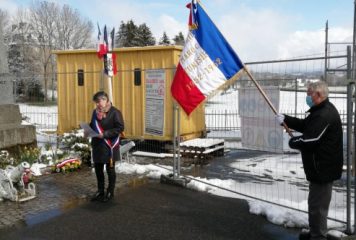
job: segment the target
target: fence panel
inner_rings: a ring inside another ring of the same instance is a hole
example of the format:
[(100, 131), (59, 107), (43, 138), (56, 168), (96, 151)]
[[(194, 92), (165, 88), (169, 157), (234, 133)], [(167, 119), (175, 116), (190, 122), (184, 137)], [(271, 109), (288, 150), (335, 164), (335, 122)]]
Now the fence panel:
[[(284, 132), (280, 147), (281, 153), (274, 153), (276, 149), (268, 151), (258, 151), (262, 145), (274, 138), (270, 136), (264, 136), (261, 128), (271, 126), (271, 122), (276, 120), (268, 114), (261, 115), (261, 120), (257, 121), (256, 129), (246, 134), (243, 118), (239, 113), (239, 95), (242, 89), (255, 88), (254, 84), (247, 76), (243, 76), (226, 90), (221, 92), (209, 100), (206, 105), (206, 122), (208, 137), (218, 138), (224, 138), (226, 147), (229, 151), (224, 158), (230, 162), (218, 161), (221, 165), (210, 167), (206, 181), (211, 182), (213, 178), (229, 182), (229, 190), (242, 195), (302, 212), (307, 212), (307, 205), (308, 183), (305, 178), (300, 153), (288, 148), (288, 135)], [(320, 58), (309, 59), (250, 63), (246, 65), (263, 89), (275, 86), (279, 88), (279, 103), (276, 107), (278, 112), (302, 118), (306, 117), (308, 108), (305, 102), (306, 92), (306, 85), (307, 81), (324, 80), (324, 59)], [(326, 78), (329, 85), (329, 98), (339, 111), (344, 129), (344, 155), (346, 160), (346, 151), (347, 87), (346, 72), (328, 73)], [(340, 223), (346, 223), (346, 173), (344, 173), (342, 179), (335, 182), (330, 208), (329, 217), (333, 221), (329, 227), (340, 227)], [(341, 57), (331, 58), (328, 63), (333, 68), (339, 68), (345, 65), (346, 58), (343, 54)], [(239, 140), (245, 131), (244, 138), (254, 138), (251, 144), (247, 147)], [(267, 133), (278, 132), (281, 127), (276, 123), (275, 128)], [(232, 140), (230, 136), (231, 133), (239, 137)], [(258, 98), (259, 92), (248, 99)], [(250, 124), (253, 119), (249, 118)], [(354, 196), (352, 185), (352, 196)]]

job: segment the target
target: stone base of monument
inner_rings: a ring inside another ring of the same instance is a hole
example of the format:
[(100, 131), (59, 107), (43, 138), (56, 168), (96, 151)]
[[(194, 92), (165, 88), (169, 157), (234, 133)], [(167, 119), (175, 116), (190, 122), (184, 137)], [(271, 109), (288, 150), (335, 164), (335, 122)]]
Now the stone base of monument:
[(21, 125), (22, 119), (20, 112), (19, 106), (15, 104), (5, 104), (0, 106), (0, 149), (6, 149), (17, 145), (21, 145), (36, 144), (36, 130), (35, 126), (31, 125)]

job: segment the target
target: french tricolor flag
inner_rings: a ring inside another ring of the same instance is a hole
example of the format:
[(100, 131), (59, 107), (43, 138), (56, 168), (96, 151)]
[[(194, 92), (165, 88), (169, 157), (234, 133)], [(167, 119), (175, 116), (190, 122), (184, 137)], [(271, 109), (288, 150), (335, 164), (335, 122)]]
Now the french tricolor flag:
[(190, 8), (190, 15), (189, 20), (190, 30), (185, 41), (185, 45), (181, 54), (171, 88), (172, 95), (188, 115), (211, 94), (231, 79), (235, 79), (240, 70), (244, 69), (244, 65), (226, 40), (198, 2), (193, 1), (188, 5)]
[(108, 46), (105, 40), (104, 41), (105, 35), (107, 35), (106, 31), (106, 27), (105, 25), (104, 32), (104, 37), (102, 36), (99, 25), (98, 23), (98, 29), (97, 46), (97, 54), (98, 58), (102, 59), (104, 55), (108, 53)]

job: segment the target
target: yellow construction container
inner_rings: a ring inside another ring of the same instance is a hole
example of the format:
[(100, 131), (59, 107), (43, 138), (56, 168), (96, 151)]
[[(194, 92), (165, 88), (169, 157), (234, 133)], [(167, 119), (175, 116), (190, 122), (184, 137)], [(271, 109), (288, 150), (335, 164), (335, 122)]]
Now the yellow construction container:
[[(149, 47), (136, 47), (115, 49), (118, 73), (112, 79), (113, 105), (122, 111), (125, 123), (125, 137), (132, 139), (137, 139), (171, 141), (173, 137), (173, 105), (174, 101), (170, 92), (170, 88), (182, 48), (178, 46), (151, 46)], [(98, 58), (95, 50), (69, 50), (53, 52), (57, 55), (58, 123), (58, 133), (63, 134), (79, 127), (79, 122), (89, 122), (95, 105), (92, 100), (93, 94), (100, 90), (108, 91), (108, 78), (103, 73), (103, 61)], [(205, 121), (204, 106), (203, 104), (188, 117), (182, 109), (180, 113), (180, 134), (184, 140), (202, 136), (205, 132)]]

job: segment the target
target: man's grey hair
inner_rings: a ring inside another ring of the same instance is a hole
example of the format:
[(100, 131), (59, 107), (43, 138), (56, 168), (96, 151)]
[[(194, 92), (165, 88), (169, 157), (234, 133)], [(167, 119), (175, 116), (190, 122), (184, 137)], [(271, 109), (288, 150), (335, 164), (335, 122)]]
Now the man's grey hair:
[(328, 85), (325, 81), (319, 81), (321, 80), (314, 82), (310, 82), (307, 84), (307, 88), (314, 92), (318, 92), (323, 99), (326, 99), (328, 96), (329, 92)]

